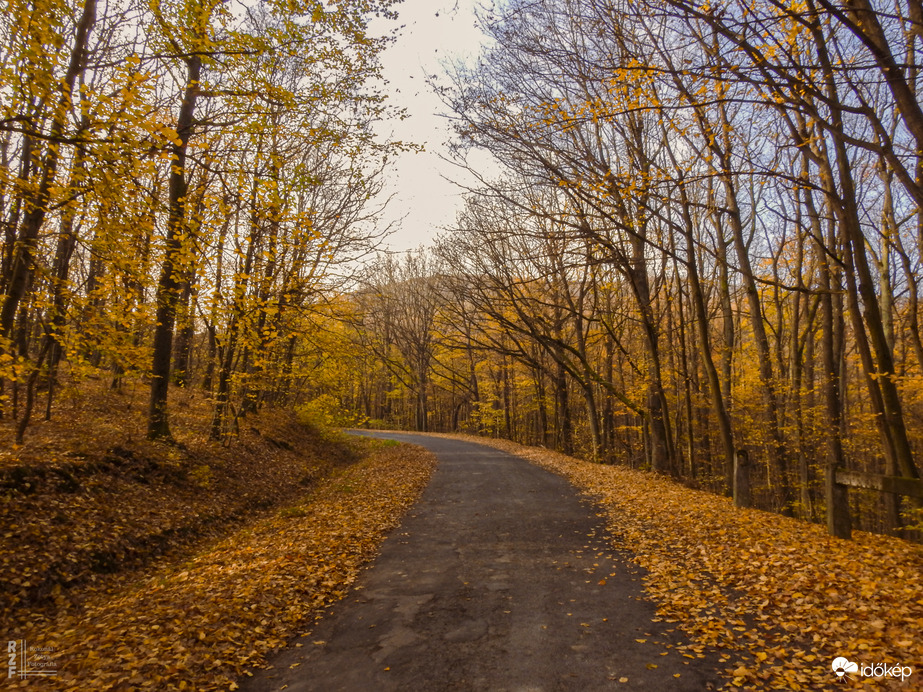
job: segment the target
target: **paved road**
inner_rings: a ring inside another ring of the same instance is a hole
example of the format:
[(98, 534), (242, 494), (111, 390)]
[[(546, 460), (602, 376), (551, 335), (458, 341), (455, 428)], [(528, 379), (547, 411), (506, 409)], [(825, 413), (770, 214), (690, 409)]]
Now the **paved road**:
[(715, 677), (707, 660), (685, 658), (668, 646), (680, 640), (661, 623), (653, 623), (654, 607), (643, 599), (639, 569), (607, 547), (604, 526), (591, 505), (581, 500), (567, 481), (518, 458), (475, 443), (402, 433), (375, 434), (427, 447), (437, 455), (440, 463), (421, 499), (383, 546), (381, 555), (359, 580), (359, 589), (331, 609), (310, 635), (272, 660), (273, 667), (248, 680), (242, 689), (254, 692), (284, 689), (288, 692), (347, 692), (472, 690), (526, 692), (618, 690), (697, 691), (711, 689)]

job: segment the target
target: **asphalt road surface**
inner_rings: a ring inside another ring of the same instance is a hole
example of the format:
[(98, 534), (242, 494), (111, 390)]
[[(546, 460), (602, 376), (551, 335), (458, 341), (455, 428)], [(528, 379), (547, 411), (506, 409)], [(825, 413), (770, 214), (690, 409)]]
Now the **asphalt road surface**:
[(248, 691), (333, 692), (480, 690), (499, 692), (595, 691), (599, 690), (702, 691), (715, 687), (714, 660), (684, 657), (672, 647), (683, 639), (666, 624), (653, 622), (655, 607), (643, 597), (640, 569), (608, 546), (603, 521), (566, 480), (510, 455), (476, 443), (403, 433), (373, 433), (378, 436), (419, 444), (437, 454), (439, 465), (421, 499), (384, 543), (380, 555), (359, 580), (357, 590), (332, 608), (308, 636), (295, 641), (241, 688)]

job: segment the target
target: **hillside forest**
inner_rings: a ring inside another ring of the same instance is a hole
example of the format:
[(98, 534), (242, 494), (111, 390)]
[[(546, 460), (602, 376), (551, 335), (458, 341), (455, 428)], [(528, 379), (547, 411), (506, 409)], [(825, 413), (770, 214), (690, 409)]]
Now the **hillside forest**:
[[(833, 502), (848, 503), (841, 525), (914, 537), (923, 526), (918, 497), (841, 487), (838, 470), (918, 480), (923, 428), (923, 340), (919, 323), (923, 253), (923, 13), (914, 0), (508, 0), (480, 14), (487, 45), (475, 62), (452, 64), (432, 79), (454, 129), (454, 160), (479, 182), (466, 187), (462, 212), (430, 245), (403, 254), (377, 251), (388, 229), (380, 222), (390, 158), (417, 145), (381, 137), (377, 124), (405, 116), (381, 79), (380, 56), (394, 34), (372, 30), (400, 12), (394, 0), (223, 2), (209, 0), (13, 0), (0, 18), (0, 403), (5, 446), (15, 458), (77, 393), (145, 387), (147, 438), (182, 442), (173, 407), (178, 393), (198, 392), (209, 402), (207, 434), (215, 444), (234, 445), (249, 416), (281, 406), (332, 425), (476, 433), (541, 446), (598, 462), (649, 470), (719, 494), (731, 493), (735, 463), (750, 465), (753, 506), (825, 523)], [(470, 164), (486, 152), (494, 164), (488, 172)]]

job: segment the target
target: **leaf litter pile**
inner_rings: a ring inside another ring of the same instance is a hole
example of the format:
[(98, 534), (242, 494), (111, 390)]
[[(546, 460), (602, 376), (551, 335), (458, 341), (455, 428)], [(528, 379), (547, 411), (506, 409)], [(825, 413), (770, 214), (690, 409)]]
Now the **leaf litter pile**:
[[(236, 689), (237, 680), (290, 638), (310, 627), (325, 607), (344, 596), (363, 564), (373, 558), (381, 541), (423, 489), (435, 464), (433, 456), (419, 448), (380, 441), (299, 433), (297, 424), (276, 413), (261, 435), (254, 430), (224, 450), (193, 442), (166, 453), (135, 442), (127, 462), (113, 469), (100, 461), (113, 453), (87, 450), (86, 459), (55, 461), (47, 452), (0, 460), (5, 489), (0, 505), (5, 535), (0, 558), (1, 623), (6, 636), (49, 651), (57, 676), (6, 681), (6, 689), (25, 688), (67, 690)], [(70, 479), (62, 490), (54, 465), (62, 467)], [(208, 483), (202, 470), (214, 468)], [(61, 449), (75, 447), (59, 441)]]
[[(687, 488), (653, 474), (621, 467), (590, 463), (545, 450), (503, 441), (463, 436), (522, 457), (567, 479), (594, 499), (606, 513), (612, 534), (646, 571), (645, 590), (658, 606), (659, 617), (678, 625), (692, 640), (681, 652), (689, 658), (701, 656), (703, 651), (718, 651), (729, 688), (801, 690), (859, 688), (923, 690), (923, 548), (893, 537), (856, 532), (852, 541), (829, 538), (824, 527), (757, 510), (735, 508), (731, 499)], [(884, 663), (911, 667), (914, 672), (907, 680), (853, 676), (837, 681), (830, 664), (840, 655), (863, 666)]]

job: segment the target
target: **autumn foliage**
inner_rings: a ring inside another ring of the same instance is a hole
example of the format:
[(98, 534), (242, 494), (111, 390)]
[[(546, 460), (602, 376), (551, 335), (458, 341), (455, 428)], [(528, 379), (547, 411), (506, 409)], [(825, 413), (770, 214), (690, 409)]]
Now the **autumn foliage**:
[[(652, 577), (651, 589), (704, 643), (759, 653), (729, 662), (741, 685), (811, 686), (816, 656), (862, 651), (889, 661), (920, 655), (905, 633), (919, 630), (919, 555), (907, 545), (861, 533), (854, 546), (826, 540), (814, 523), (846, 536), (853, 527), (919, 540), (923, 526), (919, 457), (923, 442), (923, 332), (919, 324), (923, 253), (923, 15), (914, 0), (507, 0), (479, 18), (488, 47), (434, 80), (455, 129), (456, 162), (476, 175), (457, 218), (432, 247), (359, 265), (385, 231), (377, 219), (388, 158), (410, 146), (378, 136), (377, 122), (405, 115), (388, 104), (378, 58), (391, 39), (370, 22), (396, 18), (394, 0), (219, 2), (211, 0), (10, 0), (0, 19), (0, 459), (3, 590), (0, 601), (8, 627), (43, 636), (76, 660), (81, 636), (100, 686), (113, 685), (120, 665), (151, 685), (172, 685), (182, 665), (199, 678), (229, 679), (285, 637), (353, 574), (325, 566), (331, 549), (352, 569), (418, 488), (428, 463), (415, 455), (386, 481), (376, 456), (336, 476), (305, 458), (283, 409), (329, 423), (471, 432), (538, 445), (606, 465), (552, 462), (602, 499)], [(366, 509), (374, 526), (331, 499), (265, 520), (283, 539), (264, 548), (244, 537), (133, 591), (121, 577), (261, 509), (271, 511), (319, 481)], [(750, 510), (725, 516), (740, 468), (750, 465), (749, 505), (805, 520), (802, 525)], [(902, 481), (911, 493), (844, 491), (848, 476)], [(261, 636), (252, 652), (235, 649), (245, 625)], [(307, 589), (301, 602), (283, 603), (276, 588)], [(680, 480), (695, 493), (645, 475), (644, 469)], [(488, 173), (468, 164), (485, 152), (495, 167)], [(793, 677), (770, 680), (776, 658)], [(819, 570), (828, 575), (822, 590), (809, 583)], [(668, 603), (670, 584), (686, 596)]]
[[(923, 442), (923, 354), (919, 292), (923, 224), (921, 68), (923, 45), (918, 3), (641, 0), (508, 0), (480, 18), (489, 42), (477, 61), (457, 65), (438, 84), (455, 128), (457, 162), (477, 177), (460, 213), (432, 249), (381, 260), (355, 298), (356, 342), (366, 350), (355, 362), (352, 388), (341, 387), (342, 406), (376, 421), (423, 430), (471, 430), (668, 474), (719, 493), (731, 493), (736, 468), (750, 464), (753, 505), (827, 524), (835, 535), (848, 535), (850, 525), (913, 537), (921, 526), (919, 453)], [(909, 479), (912, 494), (847, 492), (839, 481), (847, 473)], [(495, 165), (488, 172), (473, 166), (486, 157)]]
[(389, 154), (406, 147), (376, 136), (371, 125), (380, 118), (401, 116), (378, 89), (380, 51), (391, 41), (386, 22), (373, 32), (372, 18), (393, 19), (392, 1), (290, 4), (160, 0), (150, 2), (13, 2), (0, 18), (0, 92), (0, 226), (0, 415), (16, 420), (11, 439), (20, 445), (35, 422), (52, 418), (60, 391), (91, 379), (106, 380), (113, 390), (141, 376), (149, 386), (147, 438), (171, 439), (169, 390), (195, 385), (213, 399), (211, 434), (216, 440), (238, 429), (239, 420), (267, 403), (291, 403), (310, 368), (303, 362), (306, 339), (333, 288), (344, 281), (340, 265), (366, 252), (385, 229), (375, 226), (382, 170)]

